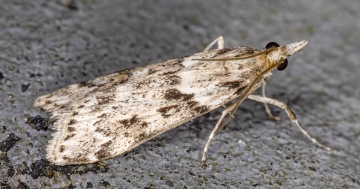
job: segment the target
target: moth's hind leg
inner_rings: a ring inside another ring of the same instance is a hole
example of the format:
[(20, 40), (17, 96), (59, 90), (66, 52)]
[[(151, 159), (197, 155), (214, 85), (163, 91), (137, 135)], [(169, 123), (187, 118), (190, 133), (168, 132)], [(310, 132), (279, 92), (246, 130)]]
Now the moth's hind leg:
[[(280, 117), (276, 116), (273, 115), (267, 103), (265, 102), (263, 102), (265, 109), (266, 112), (270, 118), (277, 121), (280, 120)], [(263, 81), (262, 86), (262, 97), (266, 97), (265, 91), (266, 81)]]
[(218, 121), (216, 125), (209, 136), (203, 152), (202, 161), (202, 168), (205, 169), (206, 167), (206, 155), (211, 142), (215, 135), (216, 134), (221, 130), (232, 116), (233, 113), (236, 109), (238, 105), (235, 103), (228, 107), (222, 112), (222, 116), (221, 117)]
[(220, 36), (217, 38), (205, 47), (201, 52), (205, 52), (209, 51), (211, 47), (213, 47), (217, 42), (218, 48), (219, 49), (223, 49), (224, 47), (224, 40), (223, 36)]
[(325, 149), (329, 151), (331, 150), (331, 148), (324, 145), (319, 142), (308, 133), (300, 124), (297, 119), (295, 115), (286, 104), (280, 101), (273, 99), (256, 95), (249, 95), (247, 98), (260, 102), (265, 103), (271, 104), (276, 106), (285, 110), (290, 120), (295, 123), (304, 135), (314, 143), (320, 147)]

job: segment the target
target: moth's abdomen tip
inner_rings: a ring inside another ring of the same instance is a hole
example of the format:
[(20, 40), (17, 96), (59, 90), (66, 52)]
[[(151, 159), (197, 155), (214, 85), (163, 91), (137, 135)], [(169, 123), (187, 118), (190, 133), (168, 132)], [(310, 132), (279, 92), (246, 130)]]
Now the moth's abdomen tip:
[(287, 55), (290, 56), (300, 51), (307, 45), (308, 41), (304, 40), (300, 41), (292, 43), (291, 43), (285, 46), (285, 50)]
[(43, 102), (43, 99), (41, 97), (37, 97), (39, 98), (35, 99), (34, 103), (33, 101), (35, 107), (38, 107), (42, 106)]

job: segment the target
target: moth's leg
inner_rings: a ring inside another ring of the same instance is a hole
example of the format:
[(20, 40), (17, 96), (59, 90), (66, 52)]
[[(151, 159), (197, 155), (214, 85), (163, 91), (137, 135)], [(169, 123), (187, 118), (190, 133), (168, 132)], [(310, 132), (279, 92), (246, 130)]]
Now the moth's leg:
[(260, 102), (265, 103), (271, 104), (279, 107), (285, 110), (290, 120), (295, 123), (304, 135), (314, 143), (320, 147), (325, 149), (329, 151), (331, 150), (331, 148), (324, 145), (319, 142), (308, 133), (300, 124), (297, 119), (295, 115), (286, 104), (280, 101), (273, 99), (256, 95), (249, 95), (247, 98)]
[(218, 49), (223, 49), (224, 47), (224, 40), (223, 36), (220, 36), (217, 38), (205, 47), (201, 52), (206, 52), (210, 50), (210, 48), (214, 46), (216, 42), (218, 46)]
[(236, 102), (228, 107), (222, 112), (222, 116), (221, 117), (214, 128), (209, 136), (209, 137), (204, 149), (202, 159), (202, 168), (206, 169), (206, 155), (211, 142), (217, 132), (222, 129), (230, 118), (233, 117), (232, 115), (234, 111), (235, 111), (237, 107)]
[[(268, 108), (268, 104), (266, 102), (262, 103), (264, 104), (266, 113), (267, 113), (270, 118), (277, 121), (280, 120), (280, 117), (276, 116), (273, 115), (269, 107)], [(266, 97), (265, 90), (266, 85), (266, 81), (263, 81), (262, 86), (262, 97)]]

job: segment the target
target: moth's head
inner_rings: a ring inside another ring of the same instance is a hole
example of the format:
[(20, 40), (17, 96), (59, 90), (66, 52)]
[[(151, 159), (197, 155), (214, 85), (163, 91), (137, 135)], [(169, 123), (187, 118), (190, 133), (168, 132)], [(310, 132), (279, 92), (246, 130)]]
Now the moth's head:
[(268, 53), (267, 57), (271, 64), (275, 66), (279, 71), (284, 70), (287, 66), (288, 62), (287, 58), (292, 55), (298, 52), (304, 48), (308, 42), (309, 41), (303, 40), (301, 41), (300, 41), (283, 46), (280, 47), (276, 42), (271, 42), (266, 45), (266, 49), (270, 49), (270, 48), (274, 49), (272, 51)]

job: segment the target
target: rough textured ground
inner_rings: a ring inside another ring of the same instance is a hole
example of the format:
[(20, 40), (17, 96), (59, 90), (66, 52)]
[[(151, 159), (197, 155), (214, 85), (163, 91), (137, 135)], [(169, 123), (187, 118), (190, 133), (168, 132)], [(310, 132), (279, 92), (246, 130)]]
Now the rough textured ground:
[[(360, 188), (360, 122), (360, 92), (358, 78), (360, 70), (360, 21), (360, 4), (358, 0), (341, 1), (331, 0), (310, 0), (287, 3), (283, 1), (273, 4), (258, 0), (232, 1), (168, 1), (164, 0), (150, 1), (99, 1), (79, 0), (69, 6), (56, 1), (35, 0), (31, 1), (0, 1), (0, 163), (1, 187), (40, 188), (254, 188)], [(285, 113), (274, 106), (272, 110), (283, 119), (277, 123), (268, 118), (261, 104), (250, 101), (244, 102), (224, 130), (217, 135), (210, 148), (208, 161), (209, 167), (205, 170), (201, 168), (201, 153), (208, 136), (221, 114), (220, 109), (166, 133), (142, 145), (128, 153), (106, 161), (90, 165), (69, 166), (61, 167), (50, 164), (45, 158), (45, 147), (51, 135), (51, 122), (45, 113), (34, 108), (32, 104), (37, 97), (70, 84), (84, 81), (119, 70), (192, 54), (199, 51), (209, 42), (220, 35), (224, 35), (226, 47), (241, 45), (261, 49), (271, 40), (284, 44), (304, 39), (309, 41), (309, 45), (301, 52), (290, 58), (288, 68), (282, 72), (278, 72), (268, 81), (267, 94), (286, 103), (292, 108), (308, 131), (322, 142), (334, 148), (331, 154), (315, 146), (288, 120)]]

